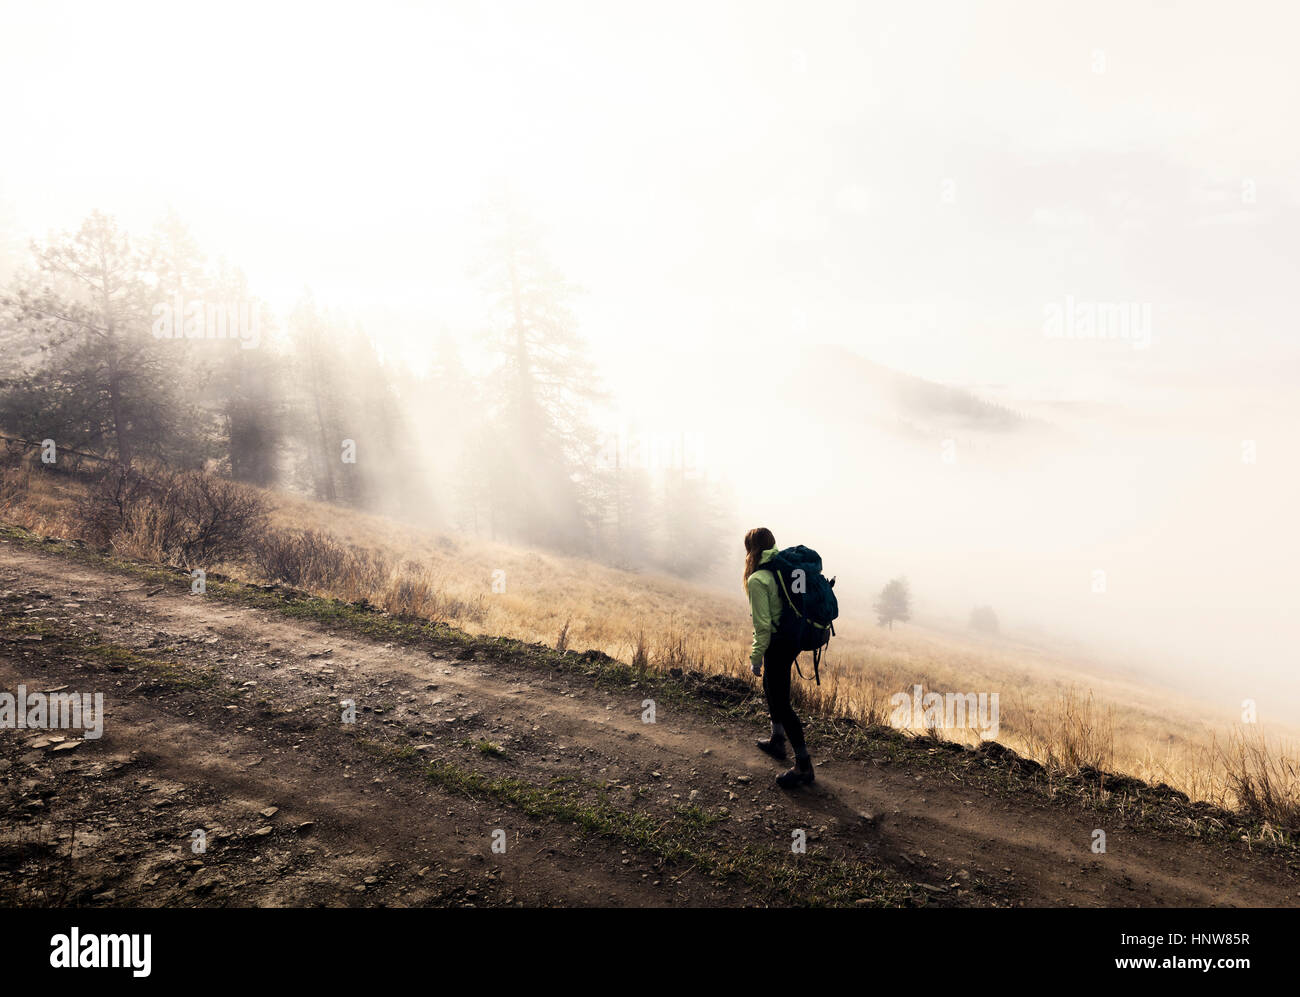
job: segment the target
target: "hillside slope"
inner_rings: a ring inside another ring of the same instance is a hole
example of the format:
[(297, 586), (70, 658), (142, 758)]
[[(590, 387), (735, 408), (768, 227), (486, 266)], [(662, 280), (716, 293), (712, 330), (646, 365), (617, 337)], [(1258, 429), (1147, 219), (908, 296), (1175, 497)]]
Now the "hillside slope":
[[(4, 731), (1, 762), (0, 901), (6, 904), (418, 905), (465, 904), (1294, 905), (1299, 891), (1296, 851), (1218, 810), (1128, 782), (1049, 781), (1038, 767), (992, 749), (976, 752), (915, 741), (884, 729), (814, 723), (811, 734), (821, 767), (815, 789), (786, 795), (771, 783), (777, 766), (751, 747), (762, 710), (751, 683), (721, 676), (639, 676), (598, 654), (570, 655), (213, 578), (205, 596), (190, 596), (187, 575), (108, 562), (65, 545), (0, 544), (0, 687), (105, 692), (107, 719), (102, 739), (53, 743), (41, 732)], [(196, 829), (207, 832), (208, 850), (199, 856), (189, 847)], [(342, 700), (356, 702), (356, 723), (340, 722)], [(1107, 851), (1093, 854), (1094, 829), (1106, 830)], [(798, 830), (807, 835), (806, 855), (790, 851)], [(647, 699), (655, 701), (656, 723), (643, 722)]]
[[(744, 652), (752, 634), (739, 585), (712, 588), (657, 574), (622, 570), (573, 556), (448, 534), (376, 515), (280, 492), (257, 491), (271, 509), (270, 528), (233, 561), (206, 566), (252, 584), (280, 579), (322, 597), (358, 602), (447, 624), (466, 632), (597, 651), (626, 662), (645, 660), (653, 673), (678, 668), (743, 679), (749, 674)], [(998, 741), (1070, 775), (1087, 765), (1173, 786), (1195, 798), (1223, 806), (1240, 806), (1243, 781), (1261, 784), (1254, 797), (1276, 803), (1262, 811), (1280, 825), (1293, 826), (1300, 766), (1293, 753), (1296, 730), (1271, 720), (1258, 726), (1264, 749), (1243, 735), (1235, 701), (1200, 701), (1148, 679), (1142, 662), (1100, 661), (1081, 647), (1012, 633), (995, 636), (918, 624), (887, 630), (854, 613), (844, 598), (835, 640), (822, 668), (822, 686), (804, 690), (809, 711), (871, 723), (888, 721), (891, 695), (919, 684), (929, 691), (984, 690), (1001, 694)], [(40, 536), (81, 537), (84, 526), (77, 510), (87, 497), (87, 484), (74, 476), (13, 469), (0, 488), (0, 520)], [(276, 574), (283, 565), (258, 563), (276, 538), (300, 534), (311, 529), (292, 568), (310, 567), (310, 575)], [(146, 537), (122, 536), (113, 548), (155, 563), (162, 558)], [(973, 742), (974, 732), (950, 728), (944, 736)]]

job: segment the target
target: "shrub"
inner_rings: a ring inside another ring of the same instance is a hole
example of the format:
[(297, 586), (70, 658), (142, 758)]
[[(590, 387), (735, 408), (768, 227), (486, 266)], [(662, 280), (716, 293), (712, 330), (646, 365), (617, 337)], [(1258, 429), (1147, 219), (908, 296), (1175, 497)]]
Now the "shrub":
[[(268, 530), (256, 547), (254, 559), (256, 566), (269, 581), (283, 583), (296, 588), (328, 592), (350, 601), (371, 600), (388, 588), (393, 571), (393, 560), (382, 551), (345, 545), (330, 533), (318, 530)], [(423, 615), (417, 608), (422, 599), (429, 598), (427, 589), (416, 579), (409, 584), (399, 583), (398, 591), (389, 594), (397, 607), (394, 611)]]
[(197, 471), (149, 476), (132, 469), (115, 467), (100, 475), (77, 511), (85, 540), (98, 546), (111, 548), (118, 554), (186, 567), (249, 557), (255, 540), (266, 527), (267, 502), (254, 490), (235, 482)]
[(1243, 811), (1284, 829), (1294, 832), (1300, 829), (1300, 762), (1269, 745), (1262, 736), (1249, 737), (1241, 734), (1234, 734), (1224, 755), (1228, 786), (1235, 797), (1238, 807)]
[(0, 510), (8, 510), (13, 506), (21, 503), (26, 497), (30, 489), (31, 470), (28, 466), (20, 464), (0, 466)]
[(298, 588), (306, 588), (319, 583), (323, 578), (336, 577), (342, 573), (347, 553), (346, 549), (327, 533), (315, 530), (286, 530), (272, 529), (265, 533), (255, 553), (256, 565), (268, 581), (282, 583)]
[(78, 503), (75, 514), (83, 539), (100, 549), (109, 547), (114, 536), (125, 529), (131, 512), (144, 503), (156, 500), (158, 489), (155, 483), (136, 470), (114, 465), (95, 475), (90, 486)]
[(186, 565), (198, 562), (209, 563), (222, 560), (241, 559), (250, 553), (253, 542), (266, 528), (267, 505), (264, 499), (252, 489), (233, 481), (197, 472), (188, 472), (173, 479), (164, 499), (175, 510), (174, 527), (165, 551), (173, 561)]

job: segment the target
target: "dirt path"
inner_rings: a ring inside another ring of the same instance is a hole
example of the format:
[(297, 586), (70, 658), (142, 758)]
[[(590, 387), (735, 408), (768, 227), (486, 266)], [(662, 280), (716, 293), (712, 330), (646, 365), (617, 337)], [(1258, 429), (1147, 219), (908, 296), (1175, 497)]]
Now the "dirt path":
[[(778, 766), (753, 748), (754, 723), (634, 686), (601, 685), (579, 667), (543, 669), (524, 661), (490, 660), (452, 644), (443, 649), (380, 641), (189, 591), (186, 578), (166, 586), (7, 542), (0, 543), (0, 690), (103, 692), (107, 706), (103, 738), (79, 741), (74, 731), (0, 730), (0, 901), (5, 904), (284, 905), (680, 905), (814, 902), (973, 905), (1294, 906), (1300, 894), (1292, 853), (1190, 836), (1103, 808), (1061, 805), (1039, 789), (1010, 792), (937, 757), (927, 764), (822, 751), (817, 787), (790, 795), (772, 784)], [(1108, 836), (1104, 855), (1090, 850), (1098, 827)], [(356, 722), (343, 722), (344, 700), (355, 703)], [(655, 698), (655, 723), (644, 722), (646, 698)], [(202, 854), (191, 848), (197, 830), (207, 838)], [(808, 852), (790, 849), (802, 831)]]

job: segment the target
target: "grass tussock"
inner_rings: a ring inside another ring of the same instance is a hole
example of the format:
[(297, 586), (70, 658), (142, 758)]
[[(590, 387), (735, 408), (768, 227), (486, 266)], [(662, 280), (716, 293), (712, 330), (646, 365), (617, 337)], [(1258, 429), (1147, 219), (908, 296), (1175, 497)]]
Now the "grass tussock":
[(1231, 792), (1240, 809), (1262, 821), (1281, 829), (1300, 829), (1300, 764), (1294, 755), (1278, 749), (1259, 733), (1249, 734), (1234, 732), (1222, 754)]
[(1097, 705), (1093, 693), (1071, 688), (1060, 692), (1050, 705), (1036, 709), (1021, 707), (1024, 718), (1020, 726), (1020, 733), (1030, 751), (1031, 756), (1050, 769), (1073, 773), (1085, 768), (1112, 771), (1115, 765), (1114, 734), (1114, 708)]

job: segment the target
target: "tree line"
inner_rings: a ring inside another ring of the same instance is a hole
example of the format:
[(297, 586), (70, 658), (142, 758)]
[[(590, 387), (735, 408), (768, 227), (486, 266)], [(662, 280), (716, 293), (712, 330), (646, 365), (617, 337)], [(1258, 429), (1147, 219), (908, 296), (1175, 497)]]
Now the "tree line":
[(470, 372), (450, 334), (433, 335), (433, 363), (417, 372), (385, 356), (359, 322), (319, 305), (308, 290), (281, 324), (234, 266), (208, 261), (181, 220), (170, 214), (139, 240), (104, 213), (94, 213), (76, 230), (33, 245), (0, 294), (0, 430), (14, 438), (102, 456), (121, 469), (202, 470), (252, 485), (293, 490), (330, 502), (490, 538), (606, 560), (621, 567), (661, 569), (687, 577), (706, 574), (720, 555), (723, 501), (715, 481), (688, 467), (653, 468), (603, 460), (593, 414), (606, 399), (571, 310), (574, 289), (547, 257), (526, 218), (501, 208), (490, 223), (477, 270), (489, 303), (481, 335), (490, 364), (483, 372)]

